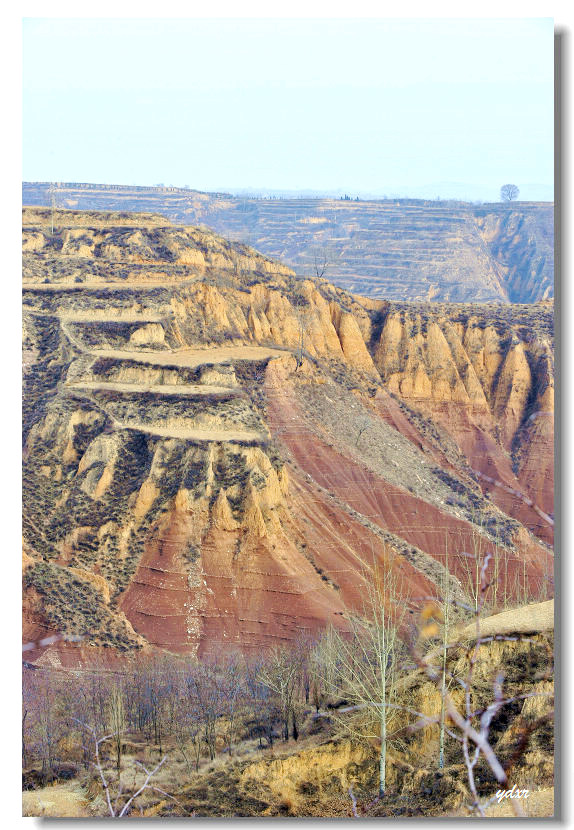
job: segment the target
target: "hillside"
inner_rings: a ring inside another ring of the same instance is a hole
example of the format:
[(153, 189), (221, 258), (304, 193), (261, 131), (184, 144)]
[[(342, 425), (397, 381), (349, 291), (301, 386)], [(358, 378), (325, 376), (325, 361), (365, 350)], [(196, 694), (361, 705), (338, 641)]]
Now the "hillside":
[[(272, 258), (278, 258), (294, 269), (298, 275), (327, 277), (333, 284), (363, 295), (397, 301), (423, 301), (532, 303), (554, 297), (553, 203), (472, 204), (415, 200), (363, 201), (296, 199), (257, 200), (174, 188), (154, 188), (60, 183), (55, 196), (60, 207), (99, 210), (158, 212), (175, 222), (205, 226), (230, 239), (248, 243)], [(47, 205), (50, 201), (47, 183), (23, 183), (24, 205)]]
[[(28, 716), (23, 737), (28, 762), (23, 774), (23, 812), (27, 816), (91, 817), (108, 815), (99, 773), (85, 759), (85, 738), (76, 721), (86, 717), (86, 701), (109, 712), (120, 693), (127, 726), (119, 766), (124, 786), (123, 801), (144, 782), (142, 766), (155, 768), (162, 753), (165, 760), (153, 781), (157, 788), (141, 792), (130, 814), (148, 817), (187, 816), (412, 817), (477, 815), (459, 735), (450, 722), (445, 737), (444, 766), (438, 768), (441, 692), (431, 678), (438, 651), (423, 640), (424, 657), (417, 669), (403, 664), (397, 690), (398, 711), (392, 719), (385, 766), (388, 791), (378, 797), (379, 745), (369, 730), (375, 725), (345, 702), (346, 687), (326, 688), (317, 654), (302, 642), (295, 658), (303, 670), (311, 671), (313, 694), (302, 682), (293, 705), (299, 727), (297, 736), (281, 736), (273, 699), (253, 685), (248, 665), (235, 678), (239, 693), (220, 696), (215, 723), (210, 710), (193, 705), (197, 689), (206, 678), (213, 680), (214, 663), (197, 665), (191, 660), (164, 660), (158, 665), (124, 659), (121, 672), (65, 671), (35, 667), (24, 672), (24, 700)], [(490, 765), (481, 756), (474, 779), (484, 815), (491, 817), (520, 816), (551, 817), (554, 813), (553, 669), (553, 601), (496, 614), (480, 621), (481, 642), (475, 652), (476, 623), (448, 649), (447, 666), (452, 704), (464, 712), (464, 689), (469, 679), (469, 659), (473, 660), (471, 698), (477, 721), (490, 708), (489, 742), (497, 760), (504, 765), (508, 781), (501, 790), (526, 789), (526, 797), (519, 801), (496, 798), (501, 789)], [(55, 722), (60, 753), (50, 769), (37, 736), (46, 734), (46, 723)], [(103, 770), (113, 793), (117, 792), (118, 756), (103, 750)], [(493, 693), (503, 668), (503, 700), (493, 707)], [(210, 719), (211, 750), (196, 740)], [(35, 712), (34, 703), (49, 683), (50, 695)], [(216, 664), (230, 687), (225, 662), (219, 657)], [(157, 696), (142, 711), (148, 688)], [(152, 724), (162, 723), (160, 744)]]
[(332, 624), (345, 629), (348, 609), (360, 605), (366, 571), (375, 561), (398, 563), (410, 608), (439, 589), (448, 540), (455, 591), (466, 595), (473, 575), (467, 555), (492, 552), (500, 603), (552, 596), (553, 482), (553, 308), (551, 304), (497, 306), (388, 302), (354, 296), (324, 280), (299, 280), (289, 268), (245, 245), (232, 243), (204, 229), (170, 225), (160, 216), (57, 211), (52, 234), (50, 210), (29, 208), (23, 212), (24, 396), (24, 638), (33, 642), (58, 633), (81, 638), (81, 645), (62, 643), (28, 652), (30, 661), (67, 663), (134, 650), (213, 654), (238, 647), (250, 655)]

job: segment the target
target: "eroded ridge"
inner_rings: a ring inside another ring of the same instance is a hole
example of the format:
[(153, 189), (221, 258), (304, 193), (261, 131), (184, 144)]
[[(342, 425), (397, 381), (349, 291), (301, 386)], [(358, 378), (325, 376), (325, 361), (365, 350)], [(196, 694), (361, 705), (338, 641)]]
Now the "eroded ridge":
[[(468, 550), (492, 551), (501, 606), (534, 591), (532, 599), (546, 599), (552, 590), (552, 461), (553, 397), (552, 306), (398, 303), (356, 297), (322, 280), (299, 279), (287, 268), (208, 233), (171, 228), (161, 220), (91, 217), (61, 211), (54, 239), (36, 215), (26, 228), (28, 283), (24, 288), (24, 558), (26, 642), (46, 642), (56, 630), (67, 636), (66, 659), (73, 660), (73, 637), (81, 636), (82, 649), (162, 649), (201, 654), (239, 648), (249, 653), (314, 635), (328, 624), (346, 630), (349, 612), (360, 608), (369, 572), (390, 561), (399, 570), (409, 614), (424, 597), (435, 596), (444, 582), (447, 539), (453, 594), (462, 601), (469, 589)], [(205, 264), (174, 261), (175, 250), (204, 252)], [(88, 227), (93, 250), (75, 250)], [(36, 271), (55, 281), (31, 288)], [(44, 659), (60, 659), (56, 644)]]

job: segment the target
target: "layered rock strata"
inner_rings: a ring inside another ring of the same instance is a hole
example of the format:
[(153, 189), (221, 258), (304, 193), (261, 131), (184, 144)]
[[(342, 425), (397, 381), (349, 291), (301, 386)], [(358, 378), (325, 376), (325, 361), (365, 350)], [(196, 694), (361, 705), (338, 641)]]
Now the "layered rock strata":
[(53, 234), (48, 211), (24, 212), (24, 639), (36, 642), (50, 635), (77, 637), (80, 644), (32, 651), (29, 659), (54, 660), (155, 649), (204, 654), (227, 648), (250, 652), (312, 634), (329, 623), (344, 628), (349, 611), (360, 608), (371, 569), (383, 563), (399, 571), (410, 610), (442, 584), (446, 545), (450, 547), (453, 587), (462, 597), (471, 589), (468, 551), (493, 552), (498, 589), (508, 600), (527, 594), (543, 600), (552, 590), (552, 306), (512, 307), (398, 304), (361, 299), (323, 281), (300, 280), (285, 266), (198, 229), (173, 228), (157, 217), (63, 214)]

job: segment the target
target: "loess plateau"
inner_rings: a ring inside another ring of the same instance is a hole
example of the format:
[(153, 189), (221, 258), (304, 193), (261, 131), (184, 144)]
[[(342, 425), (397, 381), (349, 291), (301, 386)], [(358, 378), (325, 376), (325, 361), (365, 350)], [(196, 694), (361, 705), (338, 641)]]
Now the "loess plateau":
[[(251, 198), (172, 187), (144, 187), (60, 182), (54, 196), (61, 207), (92, 210), (154, 212), (176, 222), (196, 225), (203, 224), (230, 239), (248, 243), (267, 255), (282, 260), (301, 275), (325, 276), (338, 286), (360, 294), (389, 300), (518, 303), (532, 303), (554, 297), (554, 205), (547, 202), (521, 202), (474, 204), (462, 202), (398, 199), (378, 200)], [(23, 183), (23, 204), (44, 206), (50, 202), (49, 183), (29, 182)]]
[[(540, 601), (553, 595), (553, 303), (531, 305), (393, 301), (357, 296), (323, 279), (300, 278), (286, 265), (204, 229), (171, 224), (161, 215), (58, 210), (52, 232), (50, 210), (30, 207), (23, 210), (23, 425), (24, 640), (38, 644), (26, 654), (30, 662), (62, 666), (158, 650), (205, 655), (240, 649), (249, 655), (332, 625), (346, 629), (349, 610), (360, 608), (369, 569), (386, 561), (399, 571), (409, 611), (440, 590), (448, 541), (453, 584), (461, 597), (469, 591), (469, 553), (496, 551), (497, 577), (509, 599)], [(53, 635), (61, 639), (46, 646), (39, 641)]]

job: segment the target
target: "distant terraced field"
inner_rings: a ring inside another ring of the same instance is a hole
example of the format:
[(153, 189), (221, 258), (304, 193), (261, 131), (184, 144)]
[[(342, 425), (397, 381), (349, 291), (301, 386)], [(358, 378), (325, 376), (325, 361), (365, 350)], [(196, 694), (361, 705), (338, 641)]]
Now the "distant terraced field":
[[(102, 185), (60, 184), (57, 198), (59, 207), (96, 210), (151, 211), (179, 223), (207, 226), (230, 239), (245, 242), (293, 267), (299, 275), (324, 275), (330, 282), (361, 295), (400, 301), (505, 302), (530, 303), (553, 297), (554, 266), (553, 245), (553, 203), (472, 204), (415, 200), (355, 201), (319, 199), (251, 199), (172, 188), (145, 188)], [(24, 205), (48, 205), (47, 183), (24, 183), (23, 200)]]

